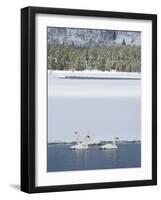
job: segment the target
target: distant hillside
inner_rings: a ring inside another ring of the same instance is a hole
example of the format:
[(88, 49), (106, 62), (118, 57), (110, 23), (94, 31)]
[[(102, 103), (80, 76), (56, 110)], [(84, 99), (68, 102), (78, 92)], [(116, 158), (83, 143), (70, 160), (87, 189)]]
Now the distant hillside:
[(48, 69), (59, 70), (74, 70), (78, 71), (89, 70), (112, 71), (111, 70), (131, 72), (141, 72), (141, 32), (114, 31), (106, 30), (79, 29), (65, 28), (48, 28)]
[(70, 47), (106, 47), (123, 44), (121, 43), (125, 42), (128, 45), (133, 45), (140, 46), (141, 44), (141, 33), (139, 32), (116, 31), (106, 30), (102, 30), (84, 29), (64, 28), (48, 28), (48, 44), (62, 45)]

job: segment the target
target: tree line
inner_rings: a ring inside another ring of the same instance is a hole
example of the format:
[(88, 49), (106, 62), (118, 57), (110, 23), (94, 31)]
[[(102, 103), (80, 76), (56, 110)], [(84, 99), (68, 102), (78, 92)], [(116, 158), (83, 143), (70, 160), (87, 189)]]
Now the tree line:
[(48, 69), (57, 70), (73, 70), (82, 71), (87, 69), (90, 70), (94, 70), (109, 71), (113, 70), (127, 72), (140, 72), (141, 70), (141, 48), (142, 47), (133, 45), (134, 46), (128, 45), (127, 46), (124, 40), (121, 45), (117, 45), (109, 47), (94, 47), (90, 48), (84, 47), (69, 47), (62, 45), (60, 45), (48, 44), (47, 55), (48, 53)]

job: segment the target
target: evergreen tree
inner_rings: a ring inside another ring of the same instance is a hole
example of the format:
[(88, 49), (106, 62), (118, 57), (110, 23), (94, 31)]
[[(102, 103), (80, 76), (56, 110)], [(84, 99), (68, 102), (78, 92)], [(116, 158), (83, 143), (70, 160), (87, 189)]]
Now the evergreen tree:
[(126, 44), (125, 39), (123, 39), (122, 44), (124, 47)]
[(102, 49), (99, 51), (99, 53), (97, 59), (97, 69), (103, 71), (105, 70), (106, 66), (106, 61), (104, 53)]
[(103, 71), (108, 70), (106, 71), (110, 71), (113, 69), (119, 71), (136, 72), (140, 72), (141, 70), (141, 47), (139, 46), (124, 45), (126, 44), (124, 40), (123, 44), (109, 47), (93, 47), (89, 48), (87, 47), (83, 47), (77, 48), (72, 46), (68, 47), (64, 47), (63, 45), (58, 45), (56, 46), (52, 45), (48, 45), (47, 52), (47, 59), (48, 69), (59, 70), (85, 70), (87, 69), (92, 70), (97, 69)]

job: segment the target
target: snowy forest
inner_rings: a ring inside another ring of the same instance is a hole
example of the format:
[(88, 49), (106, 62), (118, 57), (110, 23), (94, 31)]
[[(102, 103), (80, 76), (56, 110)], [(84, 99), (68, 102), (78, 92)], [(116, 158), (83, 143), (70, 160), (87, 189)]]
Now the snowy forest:
[[(76, 29), (50, 28), (48, 31), (48, 36), (47, 55), (48, 69), (55, 70), (75, 70), (79, 71), (88, 70), (92, 70), (109, 71), (113, 70), (127, 72), (141, 72), (141, 53), (140, 34), (131, 32), (111, 31), (103, 31), (103, 35), (101, 30), (97, 30), (92, 31), (84, 29), (84, 30)], [(91, 37), (93, 40), (92, 42)]]

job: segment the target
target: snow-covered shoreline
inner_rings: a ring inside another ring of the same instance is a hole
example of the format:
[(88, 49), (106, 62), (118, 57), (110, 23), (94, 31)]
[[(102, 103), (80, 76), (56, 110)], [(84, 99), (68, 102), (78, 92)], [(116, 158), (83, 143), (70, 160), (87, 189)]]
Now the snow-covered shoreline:
[(126, 78), (133, 79), (141, 79), (141, 73), (137, 72), (126, 72), (108, 71), (101, 71), (95, 70), (89, 71), (91, 70), (77, 71), (68, 71), (52, 70), (48, 70), (48, 77), (51, 78), (82, 78), (117, 78), (122, 79)]

